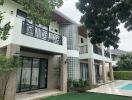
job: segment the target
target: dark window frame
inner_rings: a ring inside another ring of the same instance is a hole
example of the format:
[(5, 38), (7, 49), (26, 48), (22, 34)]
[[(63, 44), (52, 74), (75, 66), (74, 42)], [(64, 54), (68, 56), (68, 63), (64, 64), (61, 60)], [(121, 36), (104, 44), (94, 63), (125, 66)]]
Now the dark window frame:
[(81, 43), (84, 43), (84, 39), (82, 37), (81, 39)]

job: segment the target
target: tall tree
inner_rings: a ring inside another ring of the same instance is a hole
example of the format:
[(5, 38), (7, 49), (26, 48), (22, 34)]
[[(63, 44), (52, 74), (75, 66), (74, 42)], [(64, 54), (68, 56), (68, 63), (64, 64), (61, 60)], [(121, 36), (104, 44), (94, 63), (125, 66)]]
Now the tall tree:
[(89, 34), (88, 34), (91, 39), (92, 44), (101, 43), (103, 42), (106, 47), (110, 46), (110, 45), (114, 47), (114, 48), (118, 48), (118, 44), (120, 39), (119, 37), (120, 29), (118, 27), (120, 23), (120, 22), (125, 23), (125, 27), (129, 30), (131, 30), (132, 28), (131, 24), (132, 18), (132, 1), (130, 0), (79, 0), (78, 4), (77, 2), (77, 7), (81, 12), (84, 15), (81, 18), (81, 23), (84, 24), (89, 31)]

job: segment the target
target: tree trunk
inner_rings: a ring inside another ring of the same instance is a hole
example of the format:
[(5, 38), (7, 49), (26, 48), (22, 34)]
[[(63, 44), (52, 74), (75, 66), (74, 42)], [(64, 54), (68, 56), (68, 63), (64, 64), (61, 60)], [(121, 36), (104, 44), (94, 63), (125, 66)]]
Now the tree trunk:
[(0, 99), (6, 100), (5, 99), (5, 97), (7, 88), (8, 82), (10, 78), (10, 73), (12, 72), (7, 72), (3, 74), (2, 74), (0, 78), (1, 84), (0, 85), (1, 89), (0, 90), (0, 94), (1, 98)]

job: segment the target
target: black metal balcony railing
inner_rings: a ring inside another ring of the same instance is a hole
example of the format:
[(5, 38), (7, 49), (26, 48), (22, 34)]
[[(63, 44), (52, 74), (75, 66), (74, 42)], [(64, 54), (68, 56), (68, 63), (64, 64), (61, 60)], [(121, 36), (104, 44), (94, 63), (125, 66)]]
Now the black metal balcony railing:
[(104, 50), (104, 53), (105, 57), (106, 57), (110, 58), (110, 52), (106, 50)]
[(80, 46), (79, 51), (80, 54), (88, 53), (88, 46), (86, 45), (82, 46)]
[(97, 54), (102, 55), (102, 49), (98, 47), (95, 45), (93, 47), (93, 52)]
[(34, 25), (26, 21), (23, 21), (22, 24), (22, 34), (32, 37), (46, 41), (57, 44), (62, 45), (62, 36), (60, 35), (49, 31), (48, 29)]

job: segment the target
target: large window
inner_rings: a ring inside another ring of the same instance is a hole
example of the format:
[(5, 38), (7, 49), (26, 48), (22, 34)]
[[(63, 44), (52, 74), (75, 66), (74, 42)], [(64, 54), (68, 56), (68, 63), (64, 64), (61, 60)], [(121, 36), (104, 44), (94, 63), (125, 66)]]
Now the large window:
[(48, 61), (46, 59), (42, 59), (27, 57), (21, 57), (22, 59), (22, 63), (21, 68), (18, 69), (17, 74), (17, 92), (29, 91), (32, 90), (39, 89), (43, 89), (47, 87), (47, 75)]
[(80, 65), (81, 78), (81, 79), (85, 81), (88, 80), (88, 64), (82, 63)]

